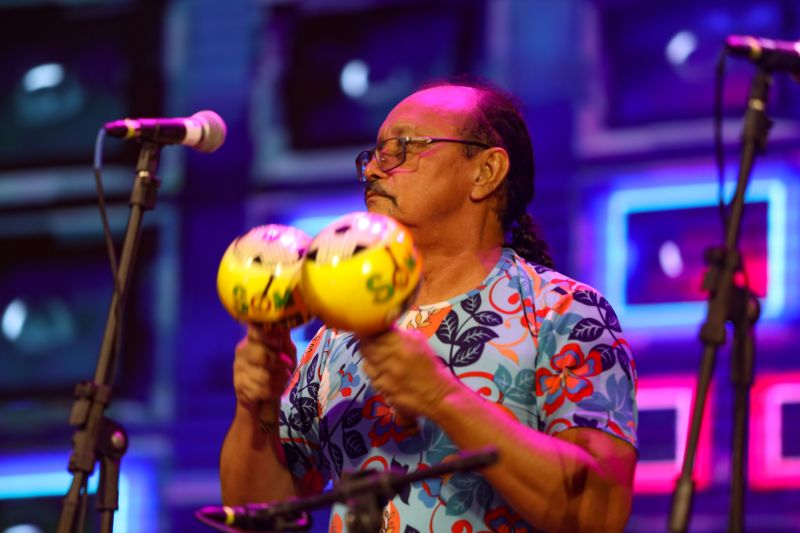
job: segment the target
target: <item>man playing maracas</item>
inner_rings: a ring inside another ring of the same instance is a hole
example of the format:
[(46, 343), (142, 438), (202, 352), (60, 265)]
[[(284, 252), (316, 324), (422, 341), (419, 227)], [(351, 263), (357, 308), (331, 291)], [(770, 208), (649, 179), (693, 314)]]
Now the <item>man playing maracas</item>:
[[(495, 446), (501, 459), (478, 474), (457, 474), (445, 479), (418, 483), (389, 502), (384, 513), (386, 531), (621, 531), (630, 512), (632, 479), (636, 459), (635, 368), (616, 316), (607, 301), (591, 288), (556, 272), (525, 210), (533, 197), (533, 158), (528, 131), (518, 110), (501, 91), (485, 86), (443, 84), (415, 92), (392, 110), (380, 129), (377, 148), (358, 155), (357, 166), (369, 211), (392, 216), (408, 228), (422, 257), (422, 283), (412, 308), (387, 332), (367, 337), (323, 328), (302, 358), (289, 385), (290, 355), (288, 336), (277, 338), (281, 350), (270, 348), (269, 340), (253, 332), (237, 347), (234, 368), (237, 412), (222, 449), (221, 463), (223, 498), (227, 504), (274, 500), (321, 490), (327, 478), (337, 478), (343, 469), (386, 468), (421, 470), (459, 451)], [(274, 425), (262, 431), (252, 408), (255, 402), (271, 402)], [(331, 518), (331, 530), (343, 530), (343, 515), (336, 509)], [(417, 424), (395, 424), (395, 412), (416, 418)], [(277, 394), (289, 386), (282, 407)]]

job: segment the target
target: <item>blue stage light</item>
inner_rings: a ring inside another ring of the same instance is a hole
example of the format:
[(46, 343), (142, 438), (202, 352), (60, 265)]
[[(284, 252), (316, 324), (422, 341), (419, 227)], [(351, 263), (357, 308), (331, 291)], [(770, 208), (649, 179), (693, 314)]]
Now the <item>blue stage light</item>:
[[(654, 303), (644, 295), (631, 293), (632, 274), (637, 257), (637, 243), (631, 241), (631, 215), (662, 212), (667, 216), (672, 216), (668, 211), (675, 211), (675, 217), (679, 217), (681, 210), (696, 208), (712, 208), (716, 206), (718, 185), (712, 181), (678, 185), (619, 189), (610, 194), (606, 221), (605, 262), (605, 294), (614, 305), (623, 323), (629, 328), (699, 324), (704, 316), (707, 303), (676, 293), (674, 300), (662, 298)], [(785, 169), (771, 168), (760, 171), (775, 178), (754, 180), (749, 186), (746, 199), (749, 204), (765, 203), (767, 207), (766, 222), (766, 293), (762, 301), (762, 318), (780, 318), (786, 302), (787, 240), (787, 180), (795, 179)], [(681, 259), (680, 249), (664, 250), (664, 243), (659, 250), (659, 263), (664, 277), (670, 277), (668, 269), (676, 270)], [(718, 241), (709, 241), (708, 246), (721, 244), (722, 236), (713, 231)], [(734, 183), (727, 183), (726, 198), (732, 195)]]

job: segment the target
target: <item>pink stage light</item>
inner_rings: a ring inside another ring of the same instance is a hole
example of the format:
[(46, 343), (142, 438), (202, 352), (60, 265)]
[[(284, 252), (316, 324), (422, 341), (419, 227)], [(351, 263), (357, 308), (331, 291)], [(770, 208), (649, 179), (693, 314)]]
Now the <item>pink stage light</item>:
[[(637, 466), (634, 481), (634, 492), (641, 494), (663, 494), (672, 492), (681, 470), (693, 404), (696, 379), (694, 375), (678, 375), (674, 376), (640, 377), (638, 383), (637, 402), (640, 415), (649, 410), (674, 410), (676, 414), (675, 419), (675, 444), (674, 455), (671, 459), (653, 460), (640, 460)], [(703, 422), (694, 469), (694, 477), (697, 490), (703, 490), (711, 484), (711, 457), (712, 443), (710, 427), (712, 420), (713, 384), (709, 390), (704, 412)]]
[(782, 409), (787, 404), (800, 404), (800, 371), (776, 374), (765, 374), (756, 378), (751, 394), (750, 430), (748, 472), (750, 487), (756, 490), (795, 489), (800, 488), (800, 456), (787, 456), (783, 447), (783, 433), (784, 423)]

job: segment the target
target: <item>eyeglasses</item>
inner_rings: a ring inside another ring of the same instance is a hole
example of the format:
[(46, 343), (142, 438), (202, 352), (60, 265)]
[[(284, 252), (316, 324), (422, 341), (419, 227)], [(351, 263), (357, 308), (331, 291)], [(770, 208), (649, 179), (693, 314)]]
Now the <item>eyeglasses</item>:
[(431, 144), (439, 142), (451, 142), (488, 148), (492, 146), (483, 142), (448, 138), (420, 137), (407, 137), (394, 137), (383, 140), (373, 149), (360, 152), (355, 159), (358, 180), (363, 183), (367, 183), (366, 168), (374, 156), (378, 166), (382, 171), (387, 172), (402, 165), (406, 161), (407, 145), (412, 143), (423, 144)]

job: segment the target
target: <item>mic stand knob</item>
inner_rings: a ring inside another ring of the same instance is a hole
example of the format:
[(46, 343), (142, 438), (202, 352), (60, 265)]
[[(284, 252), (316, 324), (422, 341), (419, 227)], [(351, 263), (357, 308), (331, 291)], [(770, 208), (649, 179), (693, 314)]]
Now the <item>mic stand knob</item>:
[[(348, 530), (353, 533), (376, 533), (380, 531), (382, 526), (382, 510), (388, 502), (381, 490), (373, 492), (367, 491), (359, 492), (354, 496), (347, 499), (348, 511), (345, 520)], [(375, 472), (367, 470), (359, 472), (343, 472), (341, 481), (345, 484), (357, 479), (375, 477)]]

